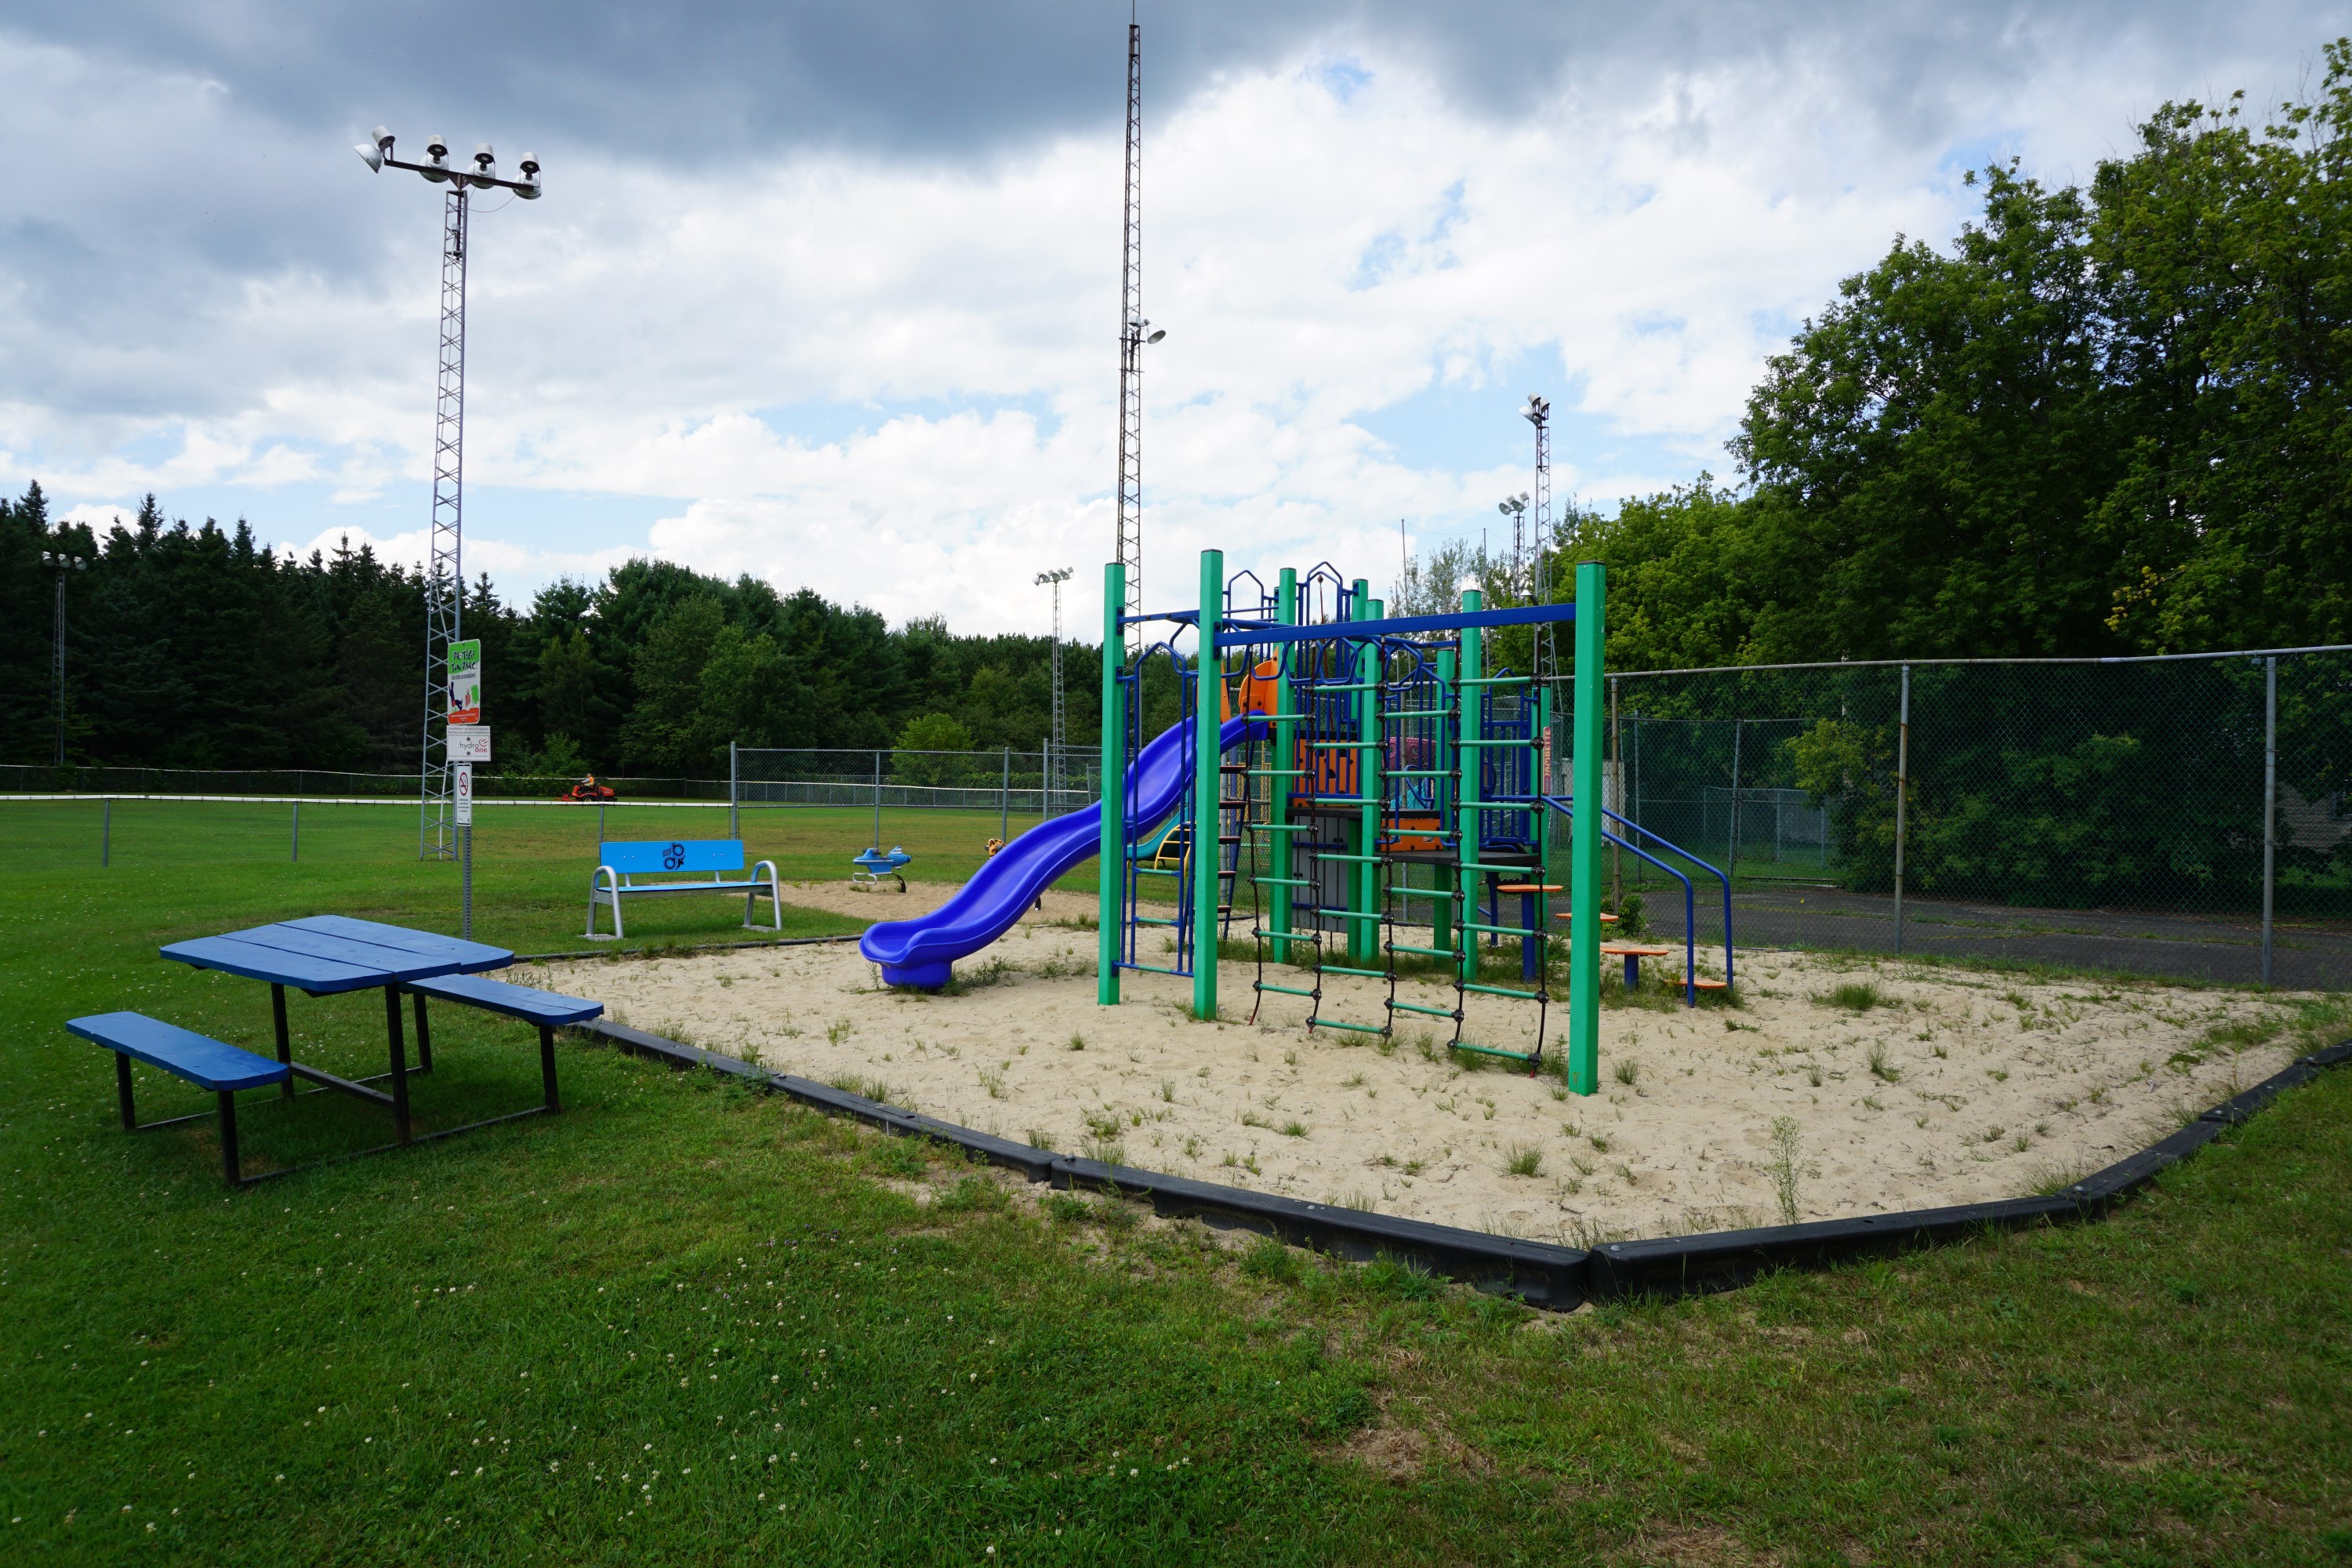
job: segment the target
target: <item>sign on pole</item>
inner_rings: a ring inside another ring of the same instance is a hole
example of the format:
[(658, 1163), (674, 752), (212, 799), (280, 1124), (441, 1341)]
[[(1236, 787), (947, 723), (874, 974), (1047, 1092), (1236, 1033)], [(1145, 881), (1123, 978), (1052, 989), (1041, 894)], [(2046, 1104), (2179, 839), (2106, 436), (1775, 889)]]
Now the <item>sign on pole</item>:
[(481, 712), (481, 646), (479, 640), (468, 639), (449, 644), (447, 664), (447, 721), (453, 725), (479, 723)]
[(459, 760), (454, 766), (455, 784), (454, 790), (455, 825), (461, 826), (470, 826), (472, 823), (474, 800), (472, 763)]
[(490, 727), (478, 724), (462, 724), (453, 721), (446, 727), (447, 754), (451, 762), (459, 763), (489, 763), (492, 759)]

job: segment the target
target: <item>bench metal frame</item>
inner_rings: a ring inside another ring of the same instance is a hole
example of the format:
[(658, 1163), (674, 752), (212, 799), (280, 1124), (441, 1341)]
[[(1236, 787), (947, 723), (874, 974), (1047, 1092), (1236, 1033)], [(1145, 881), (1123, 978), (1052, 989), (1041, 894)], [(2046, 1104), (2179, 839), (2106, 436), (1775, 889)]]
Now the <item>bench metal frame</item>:
[[(625, 938), (621, 900), (625, 896), (661, 895), (711, 892), (742, 893), (745, 899), (744, 929), (758, 929), (752, 921), (755, 898), (763, 894), (771, 899), (772, 931), (782, 933), (780, 878), (772, 859), (757, 860), (745, 879), (729, 880), (715, 874), (708, 880), (687, 882), (637, 883), (608, 865), (600, 864), (592, 874), (583, 938), (594, 940), (621, 940)], [(609, 903), (614, 929), (609, 937), (594, 930), (600, 900)]]

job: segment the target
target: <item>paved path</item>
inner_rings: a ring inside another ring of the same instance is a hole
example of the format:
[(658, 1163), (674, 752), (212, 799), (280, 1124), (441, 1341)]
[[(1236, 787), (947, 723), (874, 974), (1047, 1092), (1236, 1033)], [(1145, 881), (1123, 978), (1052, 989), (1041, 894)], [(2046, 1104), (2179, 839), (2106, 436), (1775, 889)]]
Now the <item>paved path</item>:
[[(2234, 984), (2260, 981), (2260, 918), (2239, 915), (2207, 917), (2110, 910), (2053, 910), (1906, 898), (1904, 925), (1905, 949), (1917, 953), (2047, 963)], [(1743, 887), (1734, 895), (1736, 933), (1742, 944), (1894, 951), (1893, 899), (1813, 887), (1763, 889)], [(2274, 980), (2282, 988), (2352, 989), (2352, 921), (2279, 921), (2273, 937)], [(1644, 893), (1650, 931), (1660, 939), (1681, 940), (1682, 902), (1677, 891)], [(1719, 918), (1702, 898), (1697, 915), (1701, 940), (1720, 941)]]

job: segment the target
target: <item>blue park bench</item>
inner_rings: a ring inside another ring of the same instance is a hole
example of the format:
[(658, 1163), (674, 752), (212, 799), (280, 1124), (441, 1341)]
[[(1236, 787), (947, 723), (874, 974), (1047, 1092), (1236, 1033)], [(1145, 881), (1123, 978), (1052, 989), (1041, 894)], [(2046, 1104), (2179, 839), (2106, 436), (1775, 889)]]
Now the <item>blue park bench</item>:
[[(770, 897), (775, 931), (782, 931), (780, 881), (772, 860), (757, 861), (747, 877), (731, 880), (716, 874), (744, 869), (744, 846), (740, 839), (626, 842), (606, 842), (600, 845), (600, 863), (592, 876), (585, 938), (600, 939), (595, 927), (599, 899), (609, 902), (614, 923), (613, 941), (624, 936), (621, 900), (625, 896), (706, 892), (741, 893), (745, 898), (744, 928), (751, 930), (754, 898), (762, 894)], [(671, 879), (650, 882), (631, 880), (641, 876)]]

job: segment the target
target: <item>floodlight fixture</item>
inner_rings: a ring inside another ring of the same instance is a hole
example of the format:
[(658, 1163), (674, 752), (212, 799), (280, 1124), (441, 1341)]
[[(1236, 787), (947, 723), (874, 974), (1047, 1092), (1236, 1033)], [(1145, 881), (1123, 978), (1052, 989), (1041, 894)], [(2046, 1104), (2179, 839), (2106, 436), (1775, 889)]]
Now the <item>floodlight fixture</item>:
[(1144, 341), (1148, 343), (1158, 343), (1166, 338), (1167, 334), (1165, 329), (1153, 331)]
[(1035, 585), (1052, 585), (1069, 580), (1074, 574), (1074, 569), (1066, 567), (1038, 574), (1034, 580)]
[(520, 164), (521, 180), (509, 179), (495, 174), (496, 157), (490, 142), (478, 143), (471, 169), (454, 168), (448, 163), (449, 145), (445, 136), (428, 137), (425, 149), (427, 163), (403, 161), (393, 154), (396, 138), (390, 130), (379, 125), (373, 132), (372, 142), (356, 145), (353, 149), (373, 172), (380, 173), (386, 165), (416, 173), (432, 184), (456, 183), (458, 188), (506, 189), (528, 200), (537, 200), (543, 193), (540, 164), (534, 153), (525, 153)]
[(1522, 410), (1522, 416), (1540, 427), (1547, 424), (1549, 413), (1549, 402), (1538, 395), (1530, 394), (1526, 405)]

